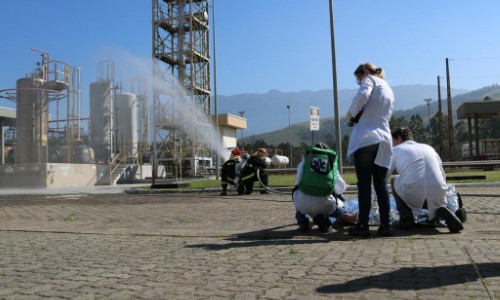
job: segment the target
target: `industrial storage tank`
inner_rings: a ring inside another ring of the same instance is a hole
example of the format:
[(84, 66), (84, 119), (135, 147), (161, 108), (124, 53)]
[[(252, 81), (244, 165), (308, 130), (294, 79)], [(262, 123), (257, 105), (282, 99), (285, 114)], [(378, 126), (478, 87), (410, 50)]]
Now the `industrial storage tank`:
[(275, 166), (284, 166), (288, 164), (289, 162), (289, 161), (288, 157), (280, 155), (273, 155), (271, 158), (271, 164)]
[(130, 157), (137, 155), (138, 143), (137, 108), (137, 95), (130, 93), (123, 93), (115, 95), (114, 114), (114, 128), (116, 128), (116, 143), (117, 151)]
[(17, 80), (16, 85), (17, 89), (16, 106), (16, 122), (17, 142), (15, 154), (16, 159), (16, 163), (22, 164), (43, 163), (48, 163), (48, 122), (49, 118), (48, 109), (48, 94), (41, 89), (42, 84), (44, 83), (42, 79), (28, 77)]
[[(94, 154), (94, 150), (89, 146), (85, 144), (78, 144), (76, 145), (71, 145), (69, 153), (71, 162), (78, 164), (91, 164), (95, 163)], [(57, 163), (61, 163), (65, 162), (68, 154), (68, 145), (53, 145), (50, 149), (50, 162)]]
[(91, 147), (94, 149), (95, 159), (98, 162), (106, 162), (111, 159), (112, 143), (112, 120), (111, 116), (112, 94), (112, 81), (98, 81), (90, 84), (90, 122), (89, 126)]

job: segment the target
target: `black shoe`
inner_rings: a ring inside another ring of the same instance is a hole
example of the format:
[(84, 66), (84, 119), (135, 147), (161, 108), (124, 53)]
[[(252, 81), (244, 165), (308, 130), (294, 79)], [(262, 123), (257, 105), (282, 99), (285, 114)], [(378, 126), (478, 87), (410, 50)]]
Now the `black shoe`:
[(436, 212), (436, 216), (444, 220), (450, 232), (455, 233), (460, 231), (464, 228), (462, 223), (459, 218), (448, 209), (449, 208), (443, 207), (439, 207)]
[(416, 224), (416, 223), (412, 214), (410, 215), (408, 215), (402, 216), (396, 226), (400, 229), (407, 230), (415, 226)]
[(457, 192), (457, 195), (459, 208), (462, 208), (463, 206), (463, 202), (460, 194)]
[(349, 229), (348, 231), (349, 235), (353, 236), (366, 237), (371, 237), (371, 234), (368, 225), (362, 225), (358, 224), (350, 228)]
[(318, 227), (318, 230), (323, 233), (329, 232), (329, 229), (331, 225), (331, 223), (329, 220), (329, 219), (322, 215), (316, 215), (313, 219), (314, 225), (315, 223)]
[(227, 192), (225, 191), (223, 191), (219, 194), (222, 196), (226, 196), (227, 194)]
[(299, 231), (302, 232), (308, 232), (310, 230), (309, 221), (307, 220), (301, 223), (299, 223)]
[(237, 191), (238, 195), (242, 195), (244, 194), (246, 189), (245, 185), (241, 184), (239, 186), (238, 184)]
[(381, 236), (387, 236), (385, 237), (392, 236), (391, 227), (390, 225), (380, 225), (378, 229), (377, 234)]
[(467, 214), (465, 208), (461, 207), (463, 208), (459, 208), (455, 213), (455, 215), (459, 218), (462, 223), (465, 223), (467, 219)]
[(268, 194), (270, 193), (266, 190), (262, 190), (261, 189), (260, 194)]

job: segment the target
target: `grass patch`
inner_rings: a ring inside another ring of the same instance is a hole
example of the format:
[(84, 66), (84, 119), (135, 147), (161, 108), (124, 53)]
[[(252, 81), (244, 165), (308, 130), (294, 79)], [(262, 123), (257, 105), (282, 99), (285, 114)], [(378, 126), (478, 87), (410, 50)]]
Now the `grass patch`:
[[(500, 170), (495, 170), (491, 171), (467, 171), (451, 172), (447, 172), (447, 175), (459, 176), (463, 176), (482, 175), (486, 176), (486, 180), (448, 180), (447, 183), (464, 183), (471, 182), (475, 183), (482, 182), (500, 182)], [(269, 174), (269, 187), (293, 187), (295, 184), (295, 174), (281, 175)], [(218, 181), (214, 179), (204, 179), (200, 180), (196, 180), (190, 181), (190, 186), (185, 189), (196, 189), (211, 188), (220, 187), (220, 180)], [(357, 180), (354, 172), (347, 172), (342, 175), (347, 184), (352, 185), (356, 185)]]
[(77, 214), (75, 213), (71, 213), (71, 214), (67, 216), (62, 220), (67, 221), (69, 222), (78, 220)]

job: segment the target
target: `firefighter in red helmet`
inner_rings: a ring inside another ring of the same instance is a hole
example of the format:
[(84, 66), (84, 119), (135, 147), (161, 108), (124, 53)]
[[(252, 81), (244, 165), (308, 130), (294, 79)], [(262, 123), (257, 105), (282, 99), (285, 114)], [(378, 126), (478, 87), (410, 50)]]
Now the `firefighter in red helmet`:
[(240, 166), (242, 151), (237, 147), (231, 151), (229, 159), (222, 165), (221, 172), (221, 184), (222, 190), (221, 195), (227, 195), (227, 189), (228, 185), (235, 185), (237, 182), (237, 175), (239, 172), (239, 164)]
[[(262, 194), (267, 194), (268, 178), (267, 172), (265, 170), (267, 167), (266, 158), (268, 154), (266, 148), (259, 148), (254, 152), (246, 162), (241, 172), (237, 190), (239, 194), (250, 194), (253, 192), (253, 188), (254, 182), (259, 181), (260, 177), (261, 185), (260, 192)], [(259, 172), (258, 178), (257, 175), (257, 171)]]

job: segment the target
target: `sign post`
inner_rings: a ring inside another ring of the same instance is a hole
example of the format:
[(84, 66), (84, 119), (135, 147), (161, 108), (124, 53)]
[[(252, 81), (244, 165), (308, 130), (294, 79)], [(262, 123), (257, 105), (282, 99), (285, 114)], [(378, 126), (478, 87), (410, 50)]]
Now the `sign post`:
[(314, 131), (319, 131), (320, 124), (319, 107), (313, 106), (311, 106), (310, 109), (310, 130), (312, 134), (312, 145), (314, 145)]

